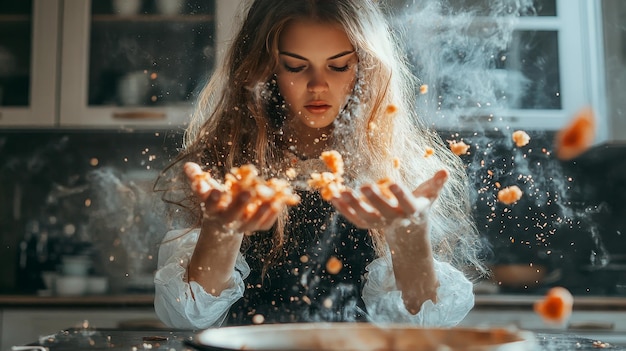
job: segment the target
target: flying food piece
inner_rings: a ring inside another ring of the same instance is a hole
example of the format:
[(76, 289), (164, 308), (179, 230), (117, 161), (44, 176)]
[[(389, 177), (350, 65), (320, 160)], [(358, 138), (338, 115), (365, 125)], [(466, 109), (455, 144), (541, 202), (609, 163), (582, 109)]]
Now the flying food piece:
[(423, 95), (423, 94), (427, 94), (428, 92), (428, 88), (429, 88), (427, 84), (422, 84), (419, 88), (419, 93)]
[(343, 267), (343, 264), (341, 260), (334, 256), (331, 256), (326, 263), (326, 269), (329, 274), (333, 274), (334, 275), (339, 273)]
[(430, 147), (426, 148), (423, 158), (427, 158), (433, 155), (434, 154), (434, 150), (431, 148)]
[(345, 188), (343, 181), (344, 165), (342, 157), (340, 153), (334, 150), (326, 151), (321, 154), (320, 159), (323, 160), (326, 166), (331, 171), (323, 172), (317, 172), (311, 173), (310, 178), (308, 181), (308, 185), (315, 189), (319, 190), (321, 195), (324, 200), (329, 201), (333, 198), (338, 197)]
[(516, 145), (517, 147), (521, 147), (525, 146), (529, 143), (530, 139), (530, 137), (526, 132), (521, 130), (516, 130), (512, 135), (512, 139)]
[(565, 161), (570, 160), (584, 153), (593, 143), (595, 136), (595, 120), (593, 111), (590, 107), (586, 107), (577, 113), (570, 122), (570, 123), (558, 132), (555, 137), (555, 149), (557, 158)]
[(449, 145), (450, 148), (453, 153), (459, 156), (463, 155), (467, 153), (470, 147), (470, 146), (465, 143), (462, 141), (457, 141), (459, 142), (452, 140), (454, 141), (448, 141)]
[(515, 185), (507, 187), (500, 189), (497, 196), (499, 201), (507, 205), (513, 204), (521, 199), (523, 193), (519, 187)]
[(546, 294), (543, 299), (539, 300), (534, 303), (534, 310), (546, 323), (553, 324), (563, 324), (568, 320), (572, 313), (574, 299), (571, 293), (566, 288), (560, 287), (552, 287)]

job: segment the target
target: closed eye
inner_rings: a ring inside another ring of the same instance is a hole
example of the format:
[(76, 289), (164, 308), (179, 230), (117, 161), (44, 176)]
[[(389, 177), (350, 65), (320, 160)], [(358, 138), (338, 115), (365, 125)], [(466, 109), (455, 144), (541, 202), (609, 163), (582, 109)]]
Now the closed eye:
[(292, 67), (288, 65), (284, 64), (284, 68), (289, 72), (296, 73), (301, 72), (305, 67), (306, 66), (302, 66)]
[(329, 66), (331, 70), (338, 72), (343, 72), (348, 71), (350, 67), (349, 65), (347, 65), (339, 67), (335, 66)]

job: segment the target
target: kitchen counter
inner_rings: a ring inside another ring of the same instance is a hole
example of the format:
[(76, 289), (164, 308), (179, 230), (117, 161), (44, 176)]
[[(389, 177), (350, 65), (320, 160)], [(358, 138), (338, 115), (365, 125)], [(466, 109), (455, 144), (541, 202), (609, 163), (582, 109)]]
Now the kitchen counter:
[(74, 296), (48, 296), (26, 295), (0, 295), (0, 308), (7, 307), (13, 308), (22, 307), (74, 307), (78, 306), (83, 307), (152, 307), (154, 300), (154, 294), (122, 294), (118, 295), (96, 295)]
[[(43, 337), (37, 342), (31, 345), (46, 346), (50, 351), (101, 350), (113, 351), (118, 350), (142, 350), (146, 349), (176, 351), (196, 350), (187, 344), (192, 341), (196, 332), (188, 330), (134, 330), (102, 329), (98, 330), (86, 329), (70, 329), (56, 334)], [(587, 339), (579, 337), (574, 334), (537, 332), (535, 334), (537, 345), (533, 350), (542, 351), (565, 350), (598, 350), (598, 348), (624, 351), (626, 348), (605, 344), (600, 344), (598, 340)]]
[[(153, 307), (154, 294), (122, 294), (120, 295), (97, 295), (75, 296), (47, 296), (25, 295), (0, 295), (0, 307), (66, 307), (70, 306), (93, 307)], [(490, 294), (477, 294), (475, 298), (475, 305), (477, 309), (494, 309), (498, 308), (525, 309), (532, 309), (532, 304), (544, 296), (534, 295)], [(574, 310), (626, 310), (626, 297), (590, 296), (575, 296)]]

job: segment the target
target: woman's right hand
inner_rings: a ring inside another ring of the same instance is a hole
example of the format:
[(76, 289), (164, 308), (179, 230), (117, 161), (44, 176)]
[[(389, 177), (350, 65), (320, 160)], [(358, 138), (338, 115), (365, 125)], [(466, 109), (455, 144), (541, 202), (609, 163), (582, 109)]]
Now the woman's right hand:
[(232, 195), (207, 173), (203, 172), (198, 164), (188, 161), (184, 166), (184, 171), (190, 182), (192, 190), (201, 201), (203, 215), (202, 228), (211, 229), (218, 232), (251, 232), (269, 230), (277, 219), (279, 212), (271, 203), (264, 203), (258, 206), (249, 206), (252, 195), (250, 191), (242, 190), (230, 199)]
[(247, 233), (269, 230), (277, 220), (279, 212), (271, 203), (265, 203), (260, 205), (251, 211), (249, 206), (249, 202), (252, 196), (251, 192), (244, 190), (240, 192), (225, 206), (221, 200), (224, 195), (224, 191), (217, 189), (211, 189), (205, 194), (197, 194), (203, 201), (202, 205), (203, 215), (202, 225), (218, 229), (221, 232), (234, 232), (232, 231)]

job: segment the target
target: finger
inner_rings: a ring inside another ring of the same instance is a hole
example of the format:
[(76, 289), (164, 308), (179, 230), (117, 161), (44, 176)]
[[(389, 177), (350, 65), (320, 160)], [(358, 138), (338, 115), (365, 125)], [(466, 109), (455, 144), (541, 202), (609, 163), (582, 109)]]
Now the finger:
[(203, 201), (201, 204), (204, 215), (214, 215), (220, 211), (219, 207), (219, 203), (221, 199), (222, 194), (221, 190), (213, 189), (207, 192)]
[(398, 208), (397, 194), (395, 199), (389, 199), (382, 194), (376, 186), (372, 185), (366, 185), (361, 188), (361, 192), (367, 200), (379, 213), (383, 217), (387, 219), (392, 219), (402, 215), (402, 211)]
[(415, 203), (415, 198), (413, 195), (398, 184), (391, 184), (389, 187), (389, 191), (395, 196), (398, 203), (398, 208), (405, 216), (414, 214), (418, 209)]
[(251, 197), (251, 193), (247, 191), (242, 191), (235, 196), (229, 206), (223, 211), (219, 215), (223, 217), (225, 222), (232, 222), (242, 220), (248, 203)]
[(276, 218), (274, 209), (270, 203), (264, 203), (257, 207), (253, 214), (243, 222), (239, 229), (242, 231), (250, 231), (252, 232), (260, 230), (265, 230), (271, 228), (271, 224), (268, 228), (267, 224), (272, 218)]
[(359, 228), (369, 228), (368, 223), (361, 218), (357, 215), (352, 207), (347, 204), (345, 200), (341, 197), (336, 197), (331, 200), (332, 205), (349, 221)]
[(340, 199), (341, 202), (345, 203), (345, 207), (348, 213), (350, 213), (354, 219), (352, 222), (360, 225), (364, 227), (368, 227), (377, 226), (381, 221), (381, 214), (373, 207), (364, 201), (359, 199), (351, 192), (342, 192)]
[(431, 178), (427, 180), (418, 186), (412, 193), (416, 197), (426, 197), (432, 201), (436, 199), (448, 178), (448, 172), (445, 170), (440, 170), (434, 174)]

